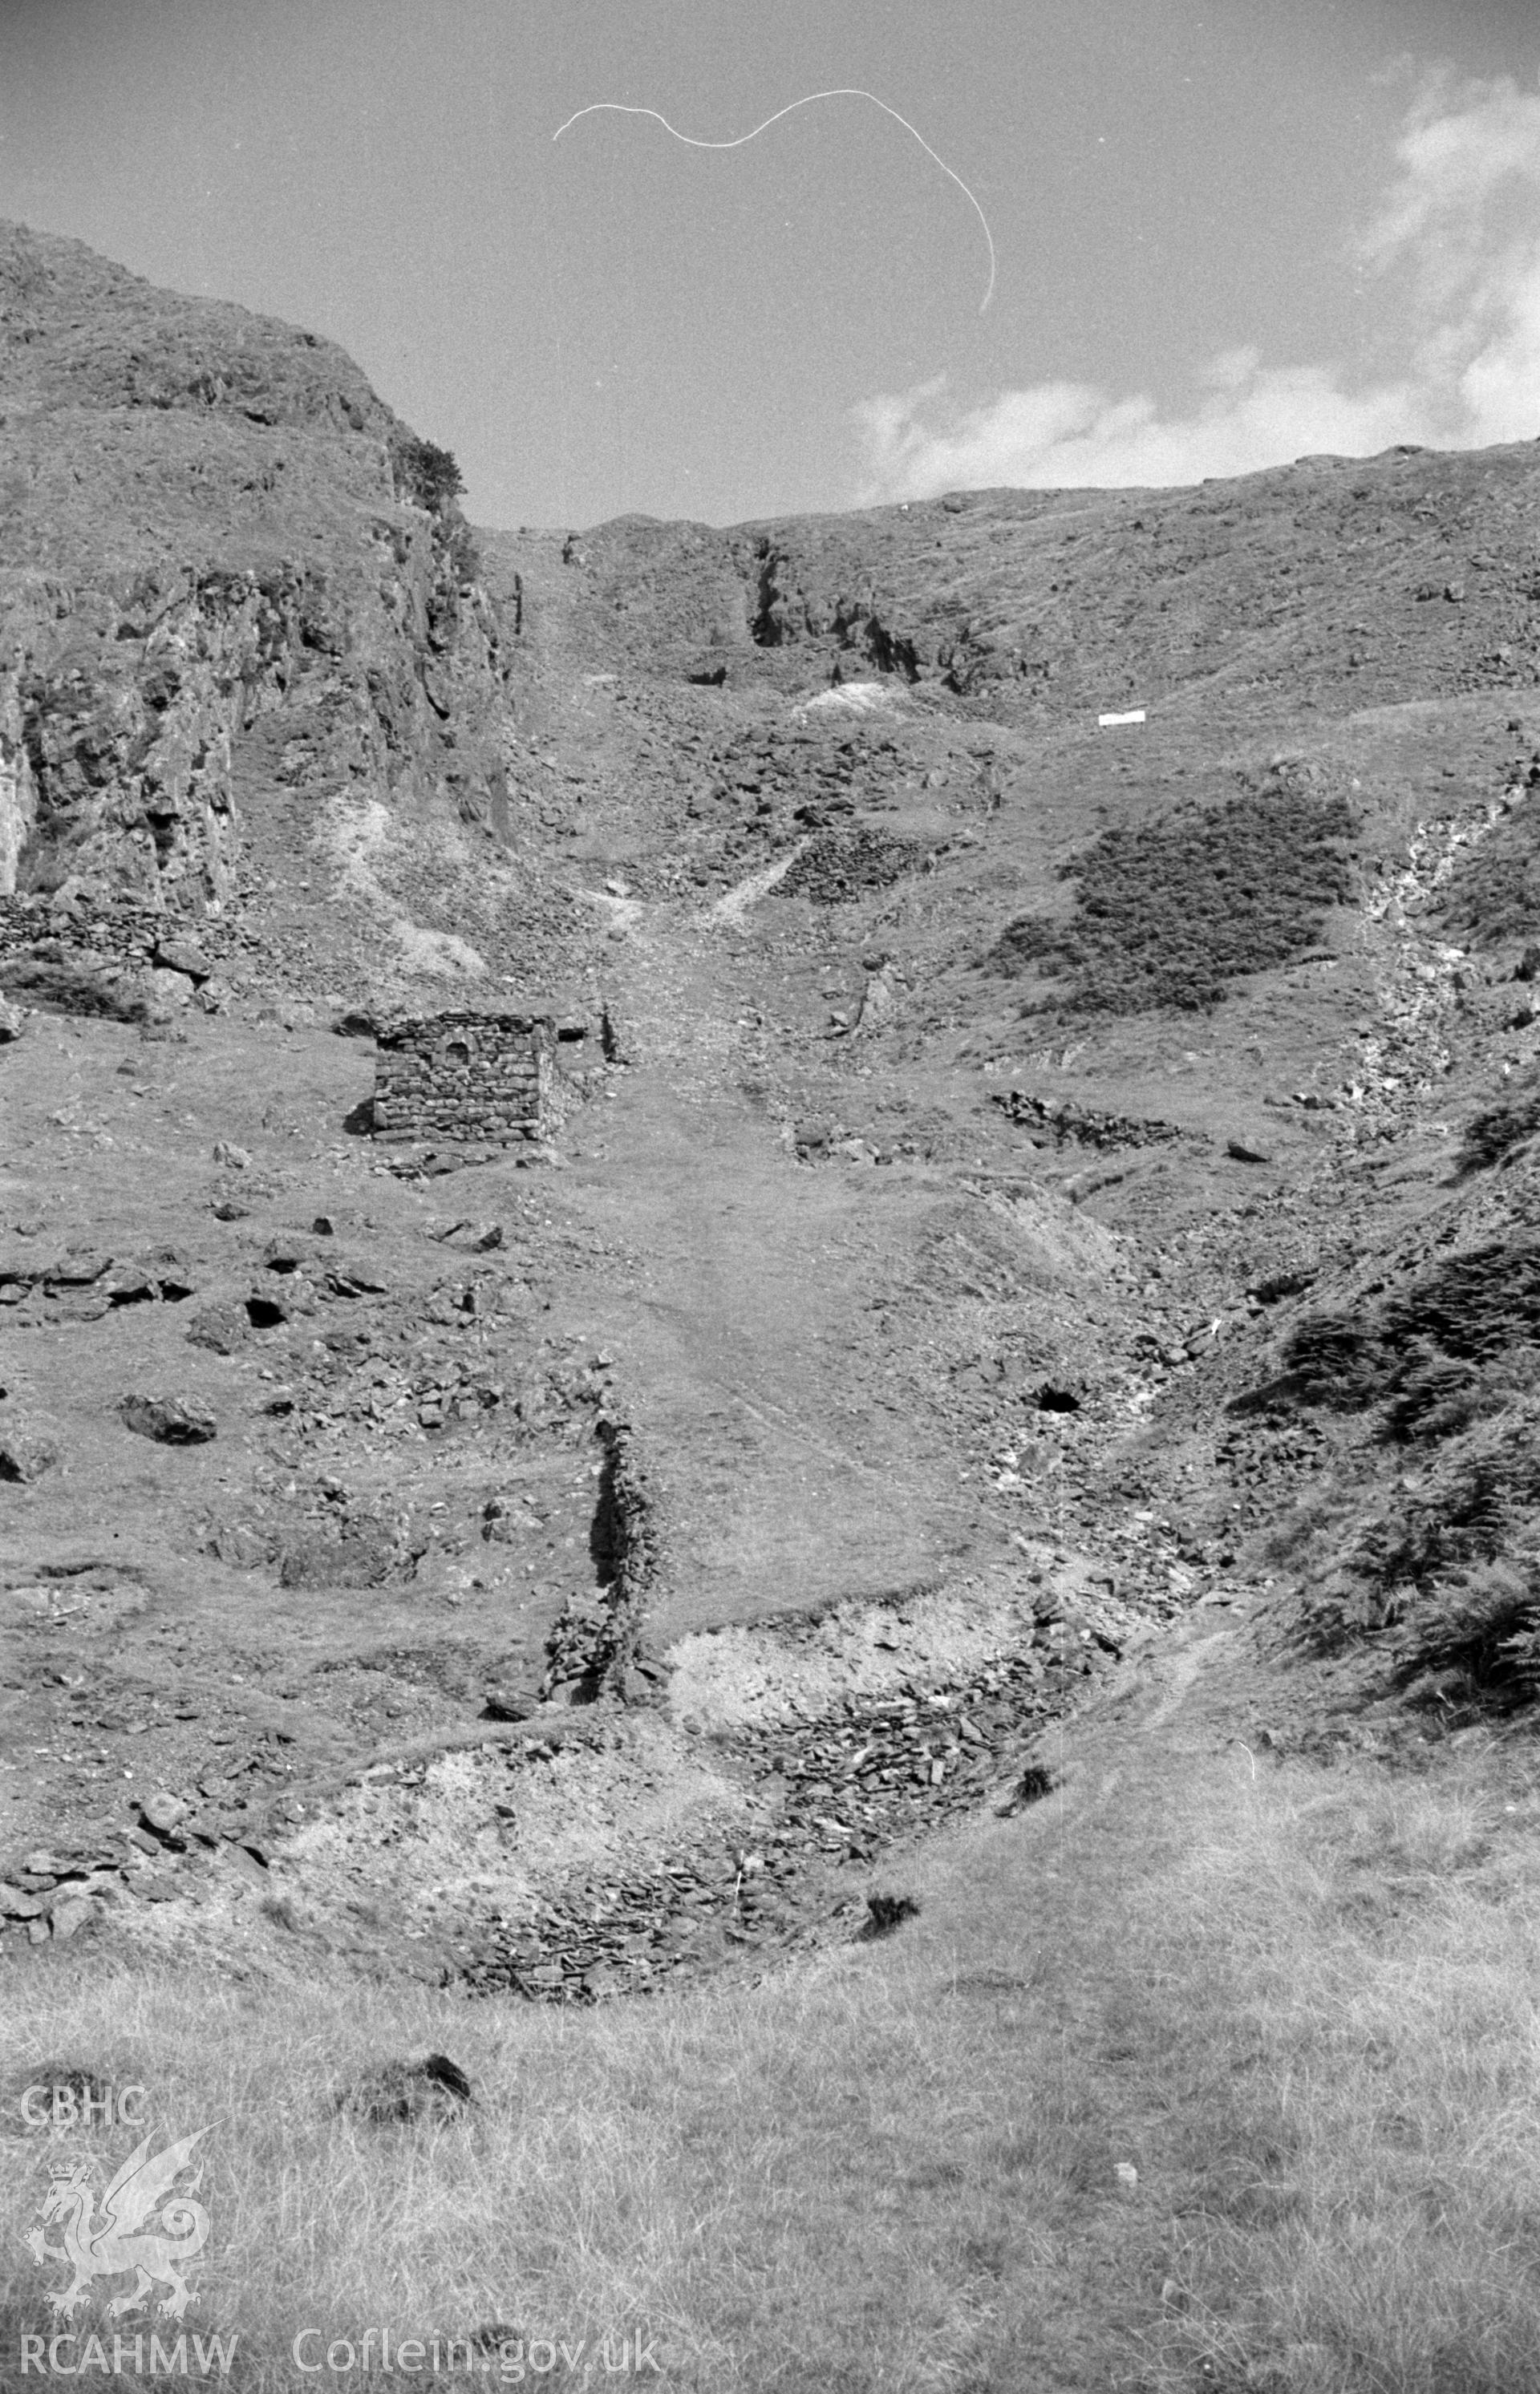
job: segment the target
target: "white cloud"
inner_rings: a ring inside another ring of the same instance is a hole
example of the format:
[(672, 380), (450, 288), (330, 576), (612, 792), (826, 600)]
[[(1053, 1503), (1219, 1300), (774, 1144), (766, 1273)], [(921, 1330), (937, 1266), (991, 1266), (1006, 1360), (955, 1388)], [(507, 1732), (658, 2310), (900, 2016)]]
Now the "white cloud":
[(944, 378), (862, 401), (852, 411), (862, 467), (861, 504), (929, 495), (950, 488), (1159, 485), (1244, 473), (1318, 451), (1366, 455), (1402, 441), (1453, 448), (1540, 437), (1540, 99), (1504, 78), (1464, 87), (1429, 86), (1408, 113), (1396, 146), (1396, 169), (1375, 218), (1353, 245), (1366, 270), (1405, 283), (1407, 339), (1398, 373), (1354, 387), (1338, 365), (1267, 366), (1255, 349), (1230, 350), (1208, 361), (1196, 404), (1165, 415), (1150, 394), (1119, 397), (1095, 385), (1058, 381), (1004, 392), (981, 405), (962, 408), (949, 399)]

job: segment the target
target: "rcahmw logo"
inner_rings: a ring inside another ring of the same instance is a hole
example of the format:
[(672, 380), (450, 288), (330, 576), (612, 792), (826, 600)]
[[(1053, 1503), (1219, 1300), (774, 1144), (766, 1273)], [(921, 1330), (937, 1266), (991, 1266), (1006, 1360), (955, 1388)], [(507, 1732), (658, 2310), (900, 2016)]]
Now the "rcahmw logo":
[(78, 2376), (99, 2373), (119, 2375), (226, 2377), (235, 2359), (238, 2337), (191, 2337), (184, 2334), (174, 2338), (139, 2333), (133, 2336), (62, 2334), (48, 2337), (24, 2334), (20, 2339), (22, 2377), (34, 2374), (44, 2377)]
[(140, 2128), (146, 2124), (146, 2090), (142, 2085), (131, 2084), (119, 2089), (109, 2087), (94, 2088), (83, 2079), (58, 2083), (32, 2083), (22, 2092), (20, 2107), (22, 2119), (28, 2129), (108, 2126), (115, 2124)]
[[(208, 2130), (201, 2129), (154, 2151), (154, 2132), (147, 2133), (112, 2176), (99, 2199), (92, 2179), (94, 2164), (88, 2156), (57, 2157), (38, 2207), (41, 2223), (24, 2240), (36, 2262), (61, 2264), (69, 2275), (47, 2289), (46, 2299), (60, 2330), (114, 2280), (132, 2279), (104, 2305), (106, 2322), (145, 2311), (157, 2290), (159, 2317), (178, 2322), (199, 2296), (186, 2274), (208, 2243), (209, 2213), (194, 2197), (202, 2181), (201, 2166), (182, 2191), (176, 2185)], [(91, 2374), (189, 2374), (188, 2336), (157, 2332), (148, 2337), (72, 2332), (21, 2336), (21, 2373), (58, 2376)], [(193, 2356), (199, 2374), (226, 2374), (235, 2356), (236, 2339), (193, 2337)], [(47, 2231), (56, 2226), (60, 2241), (50, 2243)]]

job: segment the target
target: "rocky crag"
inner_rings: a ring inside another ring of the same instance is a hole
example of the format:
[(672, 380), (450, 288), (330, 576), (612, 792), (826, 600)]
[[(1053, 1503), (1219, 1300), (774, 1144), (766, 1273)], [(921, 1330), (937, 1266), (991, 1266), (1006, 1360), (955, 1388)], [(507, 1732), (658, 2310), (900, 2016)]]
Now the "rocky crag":
[(299, 832), (298, 848), (377, 847), (376, 812), (464, 825), (494, 846), (506, 835), (504, 627), (480, 583), (474, 544), (455, 505), (454, 463), (399, 422), (333, 345), (244, 311), (160, 294), (83, 247), (11, 226), (0, 241), (0, 398), (6, 460), (0, 537), (0, 858), (5, 888), (57, 912), (76, 902), (133, 901), (170, 927), (228, 923)]

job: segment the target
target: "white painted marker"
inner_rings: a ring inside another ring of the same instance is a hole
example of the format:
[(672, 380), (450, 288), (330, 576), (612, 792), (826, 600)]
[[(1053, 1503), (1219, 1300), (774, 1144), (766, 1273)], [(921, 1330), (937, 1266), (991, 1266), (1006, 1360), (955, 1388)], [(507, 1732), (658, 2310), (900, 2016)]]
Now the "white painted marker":
[(1099, 728), (1104, 728), (1133, 724), (1142, 724), (1146, 719), (1146, 710), (1139, 709), (1121, 713), (1100, 713), (1098, 718)]

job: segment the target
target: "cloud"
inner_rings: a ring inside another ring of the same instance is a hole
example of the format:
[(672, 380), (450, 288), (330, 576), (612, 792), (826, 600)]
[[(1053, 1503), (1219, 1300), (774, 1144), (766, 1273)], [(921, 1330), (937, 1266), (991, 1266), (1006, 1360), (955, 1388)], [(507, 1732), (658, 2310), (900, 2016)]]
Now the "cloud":
[(1429, 85), (1407, 113), (1395, 147), (1395, 170), (1375, 218), (1351, 246), (1365, 272), (1404, 286), (1405, 341), (1398, 372), (1354, 385), (1339, 365), (1269, 366), (1254, 349), (1229, 350), (1206, 362), (1195, 404), (1165, 414), (1148, 393), (1120, 397), (1098, 386), (1061, 380), (1007, 391), (970, 408), (951, 400), (943, 378), (860, 402), (852, 411), (861, 464), (860, 504), (927, 496), (950, 488), (1165, 485), (1244, 473), (1316, 452), (1367, 455), (1402, 441), (1456, 448), (1540, 437), (1540, 98), (1503, 77), (1452, 92), (1446, 84)]

